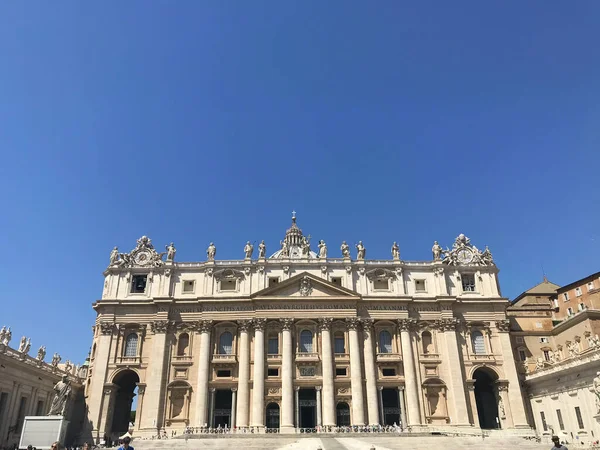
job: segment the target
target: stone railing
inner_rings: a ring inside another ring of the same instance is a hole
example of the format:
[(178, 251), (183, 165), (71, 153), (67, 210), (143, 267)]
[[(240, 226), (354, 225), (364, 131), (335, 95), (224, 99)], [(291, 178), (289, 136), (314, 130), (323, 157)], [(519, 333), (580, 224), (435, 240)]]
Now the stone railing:
[(281, 354), (267, 354), (267, 360), (281, 360)]
[(213, 354), (212, 361), (214, 363), (235, 363), (237, 359), (235, 354)]
[(297, 352), (296, 355), (296, 360), (318, 360), (319, 358), (319, 354), (314, 352)]
[(550, 363), (545, 360), (546, 365), (542, 368), (538, 368), (533, 372), (526, 375), (526, 380), (530, 380), (567, 369), (591, 362), (600, 360), (600, 347), (586, 350), (585, 352), (554, 363)]
[(123, 364), (127, 365), (134, 364), (140, 364), (141, 362), (141, 357), (139, 356), (119, 356), (117, 359), (117, 364)]
[(377, 354), (376, 358), (377, 362), (396, 361), (400, 361), (402, 358), (400, 354), (398, 353), (377, 353)]

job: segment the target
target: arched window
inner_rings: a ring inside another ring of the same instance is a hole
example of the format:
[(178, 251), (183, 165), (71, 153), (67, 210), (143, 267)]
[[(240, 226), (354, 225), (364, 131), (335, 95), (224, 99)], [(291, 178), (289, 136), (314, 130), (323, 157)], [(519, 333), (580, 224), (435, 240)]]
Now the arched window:
[(268, 340), (268, 354), (272, 355), (276, 355), (279, 354), (279, 339), (277, 334), (270, 334)]
[(392, 343), (391, 334), (386, 330), (382, 330), (379, 334), (379, 349), (380, 353), (392, 353)]
[(231, 333), (229, 332), (223, 332), (220, 336), (218, 353), (221, 354), (228, 354), (228, 355), (232, 354), (233, 348), (233, 337)]
[(337, 354), (342, 354), (346, 353), (345, 350), (345, 341), (343, 332), (339, 332), (334, 334), (334, 352)]
[(421, 336), (422, 340), (423, 354), (428, 354), (433, 352), (433, 348), (432, 337), (431, 333), (428, 331), (424, 331)]
[(313, 351), (313, 336), (311, 331), (307, 330), (303, 330), (300, 334), (300, 352), (312, 353)]
[(186, 333), (184, 333), (179, 336), (177, 348), (177, 356), (187, 356), (188, 352), (189, 344), (189, 335)]
[(341, 402), (336, 405), (336, 422), (337, 426), (350, 426), (350, 410), (349, 405), (345, 402)]
[(135, 333), (130, 333), (126, 338), (125, 343), (125, 347), (124, 356), (127, 357), (133, 357), (137, 356), (138, 339), (138, 335)]
[(486, 354), (486, 351), (484, 338), (483, 334), (479, 331), (476, 330), (471, 333), (471, 339), (473, 348), (473, 352), (476, 354)]

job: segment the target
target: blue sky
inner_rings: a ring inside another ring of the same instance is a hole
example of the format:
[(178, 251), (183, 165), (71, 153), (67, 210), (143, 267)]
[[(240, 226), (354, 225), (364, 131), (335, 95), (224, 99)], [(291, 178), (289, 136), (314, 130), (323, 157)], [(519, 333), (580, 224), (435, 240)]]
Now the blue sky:
[(15, 341), (24, 334), (32, 337), (34, 353), (41, 344), (75, 361), (83, 361), (91, 343), (92, 303), (102, 294), (102, 274), (114, 245), (127, 252), (144, 233), (160, 248), (174, 240), (179, 260), (203, 260), (208, 242), (215, 241), (220, 259), (241, 258), (244, 242), (264, 239), (273, 251), (289, 225), (292, 208), (298, 211), (298, 224), (316, 239), (325, 239), (334, 255), (341, 241), (364, 241), (370, 258), (388, 258), (391, 241), (398, 241), (403, 259), (428, 259), (433, 239), (448, 247), (462, 231), (480, 248), (489, 245), (500, 268), (503, 295), (512, 298), (542, 279), (542, 266), (551, 280), (562, 285), (599, 270), (598, 193), (600, 95), (599, 2), (479, 2), (229, 1), (87, 2), (0, 3), (0, 187), (3, 193), (0, 244), (4, 251), (0, 282), (0, 324), (12, 325)]

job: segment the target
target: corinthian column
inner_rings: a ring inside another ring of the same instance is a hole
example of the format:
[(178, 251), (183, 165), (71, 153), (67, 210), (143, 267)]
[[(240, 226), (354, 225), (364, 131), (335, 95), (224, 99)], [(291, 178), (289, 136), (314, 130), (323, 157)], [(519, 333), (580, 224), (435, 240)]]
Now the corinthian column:
[(237, 419), (236, 427), (247, 427), (249, 423), (248, 419), (249, 413), (249, 381), (250, 369), (249, 365), (250, 355), (249, 339), (248, 332), (251, 325), (251, 321), (247, 320), (238, 321), (240, 333), (238, 380)]
[(455, 319), (443, 319), (438, 322), (439, 329), (444, 333), (447, 351), (447, 359), (450, 375), (449, 383), (453, 394), (455, 414), (453, 421), (453, 425), (470, 425), (470, 423), (467, 406), (467, 400), (465, 390), (465, 385), (462, 374), (462, 356), (457, 339), (456, 328), (459, 322)]
[(373, 347), (372, 331), (373, 321), (372, 319), (362, 319), (363, 326), (364, 348), (365, 373), (366, 383), (368, 421), (370, 425), (379, 425), (378, 397), (376, 379), (376, 372)]
[(198, 427), (204, 426), (207, 422), (207, 413), (208, 383), (210, 368), (210, 343), (211, 337), (212, 321), (208, 320), (203, 320), (198, 323), (198, 327), (200, 332), (200, 352), (197, 382), (196, 397), (196, 422)]
[(294, 432), (294, 402), (293, 379), (293, 353), (291, 329), (293, 325), (293, 319), (281, 319), (282, 327), (282, 391), (281, 424), (280, 423), (281, 432)]
[(328, 426), (335, 426), (335, 407), (334, 386), (333, 363), (331, 333), (330, 331), (332, 320), (331, 318), (324, 318), (319, 320), (321, 330), (322, 350), (322, 382), (323, 380), (322, 395), (323, 425)]
[(351, 385), (352, 395), (353, 422), (352, 425), (365, 425), (364, 414), (364, 404), (360, 349), (357, 329), (360, 323), (359, 318), (348, 318), (347, 322), (349, 330), (350, 358)]
[(264, 341), (264, 330), (266, 323), (266, 319), (254, 319), (254, 370), (253, 376), (252, 419), (252, 426), (259, 427), (264, 427), (264, 370), (265, 364)]
[(416, 375), (414, 358), (410, 332), (410, 328), (414, 326), (415, 321), (410, 319), (400, 319), (398, 322), (400, 330), (401, 338), (402, 356), (406, 389), (406, 397), (408, 417), (408, 425), (420, 425), (420, 414), (418, 388)]

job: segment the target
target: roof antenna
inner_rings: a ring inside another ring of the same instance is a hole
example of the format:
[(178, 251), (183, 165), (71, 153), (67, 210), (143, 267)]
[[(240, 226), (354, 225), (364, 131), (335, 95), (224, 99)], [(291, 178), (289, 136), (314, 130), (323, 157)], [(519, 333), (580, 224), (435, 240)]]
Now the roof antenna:
[(548, 281), (548, 279), (547, 279), (543, 264), (541, 264), (542, 271), (543, 275), (543, 282), (547, 283)]

